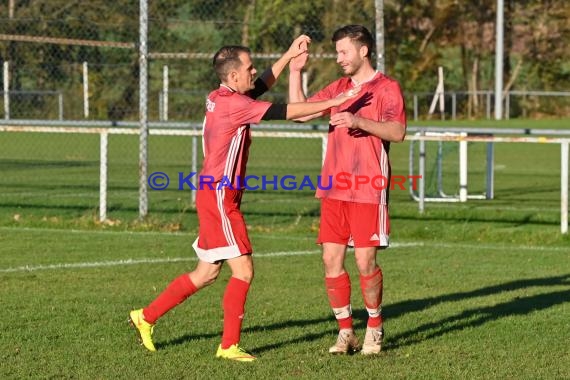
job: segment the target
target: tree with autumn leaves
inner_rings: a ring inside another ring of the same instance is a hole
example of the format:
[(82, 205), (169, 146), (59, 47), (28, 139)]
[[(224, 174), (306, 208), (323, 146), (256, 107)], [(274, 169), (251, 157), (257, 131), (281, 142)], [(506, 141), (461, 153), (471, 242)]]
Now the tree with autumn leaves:
[[(282, 53), (297, 34), (304, 33), (311, 36), (314, 56), (308, 64), (309, 92), (317, 90), (340, 75), (334, 58), (317, 58), (334, 56), (334, 47), (329, 38), (337, 27), (349, 23), (361, 23), (375, 32), (375, 0), (369, 0), (161, 0), (149, 1), (150, 101), (151, 117), (156, 117), (164, 65), (169, 67), (170, 88), (182, 91), (171, 101), (172, 117), (180, 119), (200, 119), (204, 94), (216, 85), (209, 58), (222, 44), (246, 44), (256, 53)], [(0, 6), (0, 58), (11, 63), (11, 91), (56, 90), (65, 93), (66, 118), (81, 118), (81, 64), (88, 61), (92, 117), (99, 119), (136, 119), (138, 110), (138, 59), (139, 1), (5, 0)], [(406, 93), (434, 91), (437, 80), (437, 67), (444, 67), (446, 91), (467, 91), (471, 93), (464, 114), (471, 117), (483, 117), (482, 98), (474, 95), (477, 91), (494, 89), (494, 67), (496, 0), (467, 1), (445, 0), (384, 0), (385, 71), (400, 81)], [(570, 4), (565, 0), (505, 0), (505, 59), (503, 67), (505, 90), (567, 91), (570, 85)], [(527, 97), (514, 106), (530, 115), (544, 113), (561, 116), (570, 114), (569, 101), (549, 102), (547, 106)], [(58, 39), (110, 42), (132, 44), (131, 48), (58, 43)], [(40, 96), (26, 102), (25, 110), (47, 106)], [(274, 89), (277, 97), (286, 95), (286, 84), (284, 80)], [(14, 36), (38, 37), (35, 42), (17, 40)], [(152, 56), (152, 53), (179, 53), (178, 57)], [(261, 69), (270, 62), (259, 57), (255, 64)], [(56, 39), (46, 43), (42, 38)]]

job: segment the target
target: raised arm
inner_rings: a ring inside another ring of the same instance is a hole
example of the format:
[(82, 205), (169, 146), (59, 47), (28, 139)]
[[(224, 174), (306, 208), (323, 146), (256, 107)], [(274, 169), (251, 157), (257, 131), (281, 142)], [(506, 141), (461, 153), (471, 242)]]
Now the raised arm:
[(302, 35), (295, 39), (289, 48), (271, 67), (267, 69), (262, 73), (260, 77), (266, 85), (268, 89), (272, 87), (276, 80), (291, 60), (292, 59), (307, 51), (308, 45), (311, 41), (309, 37), (305, 35)]
[(289, 102), (306, 102), (306, 97), (302, 88), (302, 71), (308, 60), (308, 49), (307, 51), (292, 59), (289, 63)]
[[(302, 88), (302, 71), (308, 60), (308, 48), (307, 51), (293, 58), (289, 63), (289, 102), (306, 102), (307, 100)], [(295, 118), (295, 121), (301, 121), (299, 122), (310, 120), (322, 116), (327, 112), (323, 111), (319, 111), (301, 118)]]

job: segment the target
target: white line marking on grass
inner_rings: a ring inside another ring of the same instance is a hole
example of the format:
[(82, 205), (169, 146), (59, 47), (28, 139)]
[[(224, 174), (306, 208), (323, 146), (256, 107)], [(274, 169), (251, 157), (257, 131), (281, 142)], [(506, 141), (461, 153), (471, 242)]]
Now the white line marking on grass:
[[(0, 273), (29, 272), (33, 271), (84, 268), (92, 268), (116, 266), (169, 263), (197, 261), (196, 257), (174, 257), (176, 258), (153, 259), (131, 259), (95, 262), (64, 263), (45, 265), (30, 265), (8, 268), (0, 268)], [(523, 251), (552, 252), (569, 252), (568, 248), (563, 247), (527, 246), (511, 246), (503, 244), (466, 244), (459, 242), (405, 242), (391, 243), (390, 249), (398, 248), (413, 247), (467, 249)], [(37, 232), (41, 233), (52, 232), (57, 233), (96, 234), (141, 235), (152, 236), (156, 235), (185, 237), (195, 235), (191, 233), (177, 232), (143, 231), (121, 231), (87, 230), (59, 229), (19, 227), (5, 227), (0, 227), (0, 231), (8, 231)], [(293, 251), (254, 253), (254, 258), (272, 257), (295, 256), (318, 254), (321, 250), (308, 250), (304, 251)], [(279, 234), (249, 234), (258, 238), (298, 240), (307, 238), (297, 236), (287, 237)]]
[[(132, 259), (92, 262), (64, 263), (45, 265), (30, 265), (0, 269), (0, 273), (30, 272), (34, 271), (47, 270), (74, 269), (79, 268), (96, 268), (116, 266), (122, 266), (146, 264), (156, 264), (197, 261), (197, 257), (173, 257), (175, 258), (151, 259)], [(288, 251), (276, 252), (254, 253), (254, 258), (267, 258), (293, 256), (303, 256), (316, 254), (320, 254), (321, 250), (306, 250), (304, 251)], [(418, 246), (422, 243), (406, 243), (404, 244), (392, 244), (391, 248), (407, 247), (412, 246)]]
[[(157, 236), (195, 237), (196, 233), (190, 232), (147, 231), (96, 230), (67, 229), (59, 228), (21, 227), (0, 226), (0, 231), (45, 233), (48, 232), (70, 234), (103, 234)], [(429, 247), (455, 248), (476, 249), (503, 250), (548, 251), (560, 251), (569, 252), (570, 248), (560, 247), (536, 246), (523, 246), (519, 245), (513, 246), (502, 244), (467, 244), (459, 242), (443, 242), (426, 241), (422, 242), (405, 242), (391, 243), (389, 248), (422, 246)], [(302, 236), (295, 235), (291, 236), (283, 235), (283, 233), (272, 233), (250, 232), (249, 236), (259, 239), (280, 240), (309, 240), (316, 239), (316, 237)]]
[[(197, 261), (197, 257), (189, 257), (185, 258), (181, 257), (173, 257), (175, 258), (153, 259), (131, 259), (107, 261), (70, 263), (64, 263), (45, 265), (29, 265), (4, 269), (0, 269), (0, 273), (27, 272), (46, 270), (73, 269), (80, 268), (96, 268), (116, 266), (122, 266), (146, 264), (156, 264)], [(311, 251), (283, 252), (254, 253), (255, 258), (289, 256), (297, 256), (315, 254), (320, 252), (315, 250)]]
[(64, 263), (45, 265), (34, 265), (36, 266), (29, 265), (4, 269), (0, 269), (0, 273), (27, 272), (37, 271), (41, 270), (87, 268), (95, 268), (115, 266), (120, 266), (144, 264), (164, 263), (168, 263), (190, 261), (196, 261), (196, 258), (167, 258), (165, 259), (132, 259), (108, 261), (92, 262)]

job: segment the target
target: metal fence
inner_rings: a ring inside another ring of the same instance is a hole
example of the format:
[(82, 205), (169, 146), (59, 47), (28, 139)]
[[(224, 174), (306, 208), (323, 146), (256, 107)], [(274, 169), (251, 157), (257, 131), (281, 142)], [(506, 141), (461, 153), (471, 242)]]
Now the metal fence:
[[(558, 107), (562, 106), (570, 109), (570, 91), (523, 91), (515, 90), (504, 93), (503, 119), (507, 119), (520, 117), (525, 118), (537, 113), (552, 114), (553, 103)], [(448, 91), (443, 94), (444, 102), (444, 112), (436, 111), (434, 116), (446, 120), (471, 119), (477, 116), (489, 120), (493, 119), (495, 95), (493, 90), (485, 91)], [(431, 91), (405, 94), (407, 106), (408, 117), (416, 121), (428, 118), (430, 104), (436, 93)], [(470, 98), (478, 101), (469, 101)], [(552, 102), (553, 97), (557, 101)]]
[[(290, 2), (251, 0), (184, 1), (180, 0), (142, 1), (118, 0), (111, 3), (100, 0), (71, 3), (61, 0), (27, 2), (16, 0), (4, 0), (8, 7), (0, 7), (0, 60), (2, 64), (2, 102), (3, 118), (67, 120), (139, 120), (139, 86), (141, 34), (140, 26), (141, 4), (145, 4), (148, 81), (148, 120), (200, 121), (203, 113), (203, 99), (217, 84), (210, 62), (214, 52), (223, 44), (245, 44), (252, 48), (257, 66), (261, 70), (288, 48), (294, 37), (301, 33), (309, 34), (313, 39), (312, 58), (307, 70), (307, 92), (312, 93), (337, 78), (339, 73), (330, 37), (338, 26), (348, 23), (362, 23), (375, 33), (377, 40), (377, 63), (391, 62), (392, 74), (404, 83), (407, 74), (394, 66), (398, 49), (404, 49), (406, 45), (391, 35), (386, 37), (387, 53), (384, 55), (384, 18), (389, 31), (394, 28), (392, 16), (400, 8), (391, 2), (379, 0)], [(506, 93), (505, 117), (523, 117), (540, 113), (551, 113), (554, 103), (558, 111), (570, 109), (568, 92), (519, 90)], [(488, 117), (493, 110), (490, 103), (493, 93), (487, 90), (472, 92), (446, 86), (446, 117), (452, 119)], [(408, 117), (416, 120), (425, 118), (433, 94), (409, 85), (403, 89), (408, 93)], [(276, 101), (286, 101), (286, 80), (281, 80), (266, 98)], [(460, 69), (449, 70), (449, 76), (458, 78)], [(437, 83), (434, 75), (433, 90)]]
[[(100, 121), (114, 125), (123, 122), (139, 123), (140, 146), (136, 150), (139, 164), (133, 166), (134, 176), (139, 178), (139, 196), (146, 204), (145, 185), (148, 164), (155, 169), (160, 159), (169, 160), (164, 155), (179, 156), (164, 145), (158, 154), (148, 147), (146, 131), (149, 122), (195, 123), (202, 120), (205, 95), (219, 85), (211, 68), (211, 57), (219, 47), (226, 44), (243, 44), (251, 47), (259, 72), (286, 50), (293, 39), (302, 32), (312, 37), (312, 60), (307, 69), (307, 91), (312, 93), (337, 78), (339, 74), (330, 37), (336, 28), (347, 23), (359, 23), (367, 26), (377, 37), (377, 62), (383, 61), (383, 0), (319, 0), (311, 2), (292, 1), (246, 0), (186, 0), (137, 1), (127, 0), (70, 2), (66, 0), (30, 1), (6, 0), (8, 7), (0, 7), (0, 59), (2, 63), (1, 101), (4, 120), (41, 119), (48, 122), (71, 121), (75, 127), (88, 126)], [(74, 167), (74, 162), (83, 167), (95, 158), (76, 149), (80, 144), (68, 135), (46, 138), (33, 138), (33, 144), (58, 144), (40, 148), (26, 143), (26, 136), (16, 138), (11, 134), (0, 136), (1, 158), (11, 166), (40, 165)], [(518, 95), (510, 104), (510, 116), (524, 115), (525, 111), (549, 106), (542, 102), (543, 94)], [(415, 101), (408, 96), (408, 118), (423, 118), (432, 95), (414, 94), (414, 88), (405, 88)], [(468, 117), (472, 115), (459, 92), (447, 97), (446, 118)], [(287, 78), (282, 78), (264, 99), (272, 101), (285, 101), (287, 92)], [(131, 138), (125, 145), (110, 143), (110, 160), (133, 152)], [(490, 115), (490, 95), (482, 93), (480, 103), (486, 112), (473, 110), (473, 114)], [(94, 143), (85, 137), (86, 151)], [(48, 151), (59, 149), (57, 159)], [(13, 188), (18, 188), (19, 179), (14, 177)], [(282, 160), (276, 164), (286, 168), (288, 163)], [(146, 215), (146, 206), (141, 206), (140, 215)], [(310, 170), (318, 170), (318, 160)], [(287, 149), (302, 149), (293, 144)], [(392, 3), (392, 13), (399, 8)], [(129, 157), (129, 165), (137, 161)], [(320, 68), (315, 76), (315, 65)]]
[[(145, 37), (148, 69), (148, 120), (200, 120), (203, 115), (203, 100), (206, 94), (218, 85), (211, 67), (211, 57), (219, 47), (226, 44), (243, 44), (251, 47), (255, 60), (260, 71), (283, 53), (298, 34), (305, 33), (312, 35), (315, 47), (314, 58), (332, 67), (328, 77), (318, 78), (321, 83), (331, 82), (338, 74), (335, 68), (334, 48), (330, 41), (333, 30), (344, 22), (342, 7), (327, 7), (328, 22), (321, 20), (325, 3), (312, 5), (300, 3), (296, 9), (301, 15), (291, 14), (296, 8), (279, 6), (279, 2), (223, 1), (189, 1), (172, 0), (140, 2), (121, 0), (114, 2), (94, 1), (74, 3), (59, 0), (28, 2), (12, 0), (0, 21), (0, 50), (3, 72), (2, 81), (4, 118), (86, 120), (139, 120), (139, 99), (140, 47)], [(359, 4), (359, 18), (350, 21), (375, 29), (375, 0), (367, 0)], [(286, 81), (281, 81), (268, 96), (270, 100), (285, 100)], [(141, 35), (140, 22), (143, 17), (147, 20), (145, 36)], [(282, 11), (283, 20), (277, 23), (272, 16)]]
[[(212, 54), (223, 44), (242, 44), (251, 47), (259, 72), (268, 66), (285, 51), (296, 36), (304, 32), (312, 36), (316, 60), (332, 68), (336, 66), (330, 36), (337, 27), (344, 24), (345, 6), (341, 3), (327, 8), (325, 24), (322, 17), (327, 1), (310, 4), (298, 3), (295, 8), (280, 6), (278, 2), (165, 0), (152, 2), (119, 0), (112, 3), (97, 0), (70, 3), (62, 0), (27, 2), (11, 0), (0, 19), (0, 52), (2, 63), (2, 108), (6, 125), (34, 125), (33, 119), (48, 124), (88, 128), (103, 122), (106, 126), (131, 128), (134, 122), (139, 131), (123, 136), (111, 136), (103, 142), (81, 133), (0, 133), (0, 165), (3, 169), (4, 203), (26, 209), (67, 209), (91, 215), (97, 213), (100, 178), (104, 178), (109, 191), (109, 209), (116, 215), (133, 209), (137, 203), (140, 217), (147, 217), (149, 205), (155, 211), (170, 213), (177, 209), (187, 210), (192, 204), (189, 194), (173, 191), (148, 194), (147, 177), (153, 171), (170, 169), (179, 172), (190, 170), (191, 156), (200, 155), (196, 137), (170, 138), (148, 135), (148, 125), (158, 121), (166, 122), (163, 127), (175, 128), (180, 121), (189, 125), (203, 120), (205, 95), (219, 85), (211, 67)], [(368, 0), (357, 4), (358, 17), (350, 21), (375, 29), (375, 1)], [(95, 151), (103, 145), (109, 158), (109, 176), (101, 177), (93, 164), (102, 156)], [(285, 101), (286, 81), (281, 80), (264, 99)], [(293, 157), (302, 155), (307, 144), (288, 143), (286, 150)], [(321, 145), (314, 144), (314, 165), (305, 170), (319, 171)], [(281, 158), (273, 161), (272, 171), (285, 171), (292, 166)], [(257, 150), (275, 151), (274, 143), (259, 143)], [(328, 75), (320, 78), (322, 82), (332, 81), (338, 74), (334, 68)], [(281, 14), (280, 21), (267, 15)], [(253, 160), (252, 169), (262, 171)]]

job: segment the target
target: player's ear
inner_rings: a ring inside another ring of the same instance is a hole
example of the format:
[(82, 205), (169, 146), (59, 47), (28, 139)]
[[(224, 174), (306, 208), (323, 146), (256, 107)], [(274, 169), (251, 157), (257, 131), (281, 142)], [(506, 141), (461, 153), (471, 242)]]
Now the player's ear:
[(238, 74), (236, 70), (231, 70), (228, 74), (228, 80), (230, 83), (234, 83), (237, 82)]
[(359, 50), (359, 53), (361, 58), (365, 58), (368, 54), (368, 47), (366, 45), (362, 45)]

